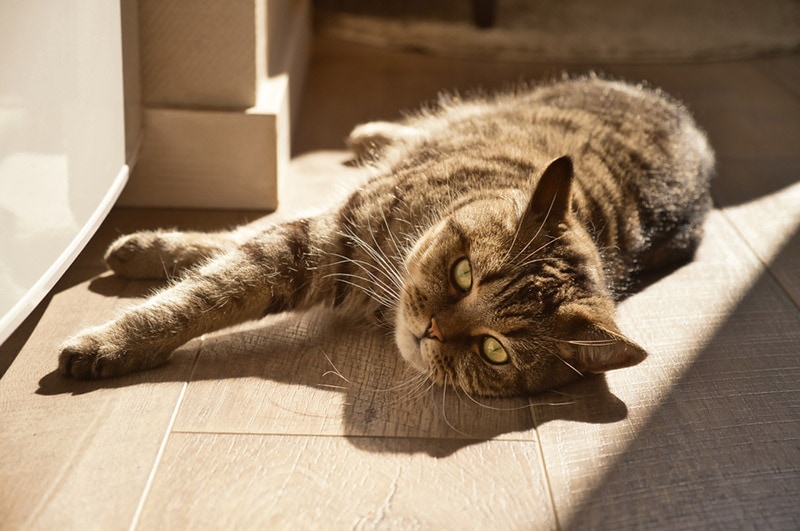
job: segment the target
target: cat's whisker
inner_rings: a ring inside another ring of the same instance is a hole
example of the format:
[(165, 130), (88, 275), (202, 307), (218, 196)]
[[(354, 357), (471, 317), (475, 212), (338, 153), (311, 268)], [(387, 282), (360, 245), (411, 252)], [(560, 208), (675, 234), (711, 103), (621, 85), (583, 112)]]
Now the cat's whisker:
[(363, 286), (354, 282), (340, 279), (338, 281), (363, 291), (366, 295), (381, 305), (386, 306), (392, 305), (394, 301), (390, 300), (371, 289)]
[(404, 287), (403, 276), (397, 269), (394, 262), (401, 259), (397, 256), (394, 261), (380, 250), (376, 250), (376, 252), (380, 253), (383, 258), (384, 259), (376, 261), (376, 269), (379, 269), (385, 275), (400, 289)]
[[(382, 251), (376, 250), (361, 238), (353, 234), (353, 242), (364, 249), (372, 257), (385, 273), (393, 277), (401, 293), (407, 293), (408, 289), (407, 282), (417, 288), (416, 281), (413, 275), (409, 274), (405, 260), (397, 256), (397, 262), (401, 263), (407, 274), (405, 276), (398, 270), (394, 262), (387, 257)], [(407, 235), (407, 248), (412, 247), (416, 238), (412, 239), (410, 235)], [(417, 231), (420, 233), (424, 231), (426, 226), (417, 226)]]
[[(321, 387), (339, 390), (348, 390), (351, 388), (344, 386), (340, 386), (329, 384), (318, 384), (320, 388)], [(331, 371), (328, 372), (322, 375), (324, 376), (331, 373)]]
[(349, 380), (342, 375), (342, 374), (335, 370), (329, 370), (325, 372), (322, 375), (323, 378), (329, 375), (333, 375), (338, 377), (342, 379), (348, 383), (353, 384)]
[(342, 374), (325, 351), (324, 349), (320, 348), (320, 351), (328, 362), (332, 368), (332, 370), (327, 371), (323, 373), (322, 377), (332, 374), (340, 378), (348, 384), (353, 385), (353, 382), (352, 382)]
[(543, 406), (557, 406), (574, 405), (585, 399), (585, 397), (581, 395), (577, 395), (554, 389), (549, 389), (546, 394), (553, 394), (569, 398), (572, 400), (559, 402), (551, 401), (545, 401), (543, 394), (536, 397), (529, 397), (529, 402), (532, 407)]
[[(378, 393), (386, 393), (399, 391), (404, 390), (409, 387), (416, 385), (415, 377), (411, 379), (404, 381), (397, 385), (387, 388), (368, 388), (367, 390), (371, 392)], [(421, 375), (424, 377), (424, 374)]]
[[(435, 382), (429, 379), (428, 376), (423, 373), (424, 377), (420, 382), (417, 395), (413, 397), (415, 401), (416, 400), (427, 394), (431, 393), (431, 391), (435, 386)], [(427, 386), (425, 385), (427, 382)]]
[[(518, 267), (525, 267), (536, 262), (544, 259), (531, 259), (543, 250), (554, 243), (560, 240), (564, 236), (559, 236), (552, 239), (538, 248), (533, 251), (526, 256), (527, 261), (522, 263), (518, 264)], [(520, 253), (513, 259), (516, 260), (522, 254)]]
[(522, 254), (523, 254), (533, 241), (539, 234), (544, 225), (544, 221), (539, 229), (534, 235), (512, 259), (511, 255), (522, 231), (523, 226), (521, 222), (519, 222), (517, 227), (513, 236), (510, 244), (503, 258), (503, 262), (514, 262)]
[(352, 277), (366, 281), (368, 280), (356, 275), (341, 273), (334, 273), (328, 276), (333, 276), (337, 277), (337, 281), (355, 288), (359, 289), (382, 306), (391, 307), (396, 304), (397, 300), (394, 294), (390, 293), (391, 297), (377, 292), (371, 288), (340, 277)]
[(338, 256), (359, 266), (363, 269), (368, 266), (378, 270), (388, 278), (401, 292), (406, 289), (403, 277), (397, 270), (392, 260), (387, 257), (382, 251), (373, 247), (351, 231), (344, 235), (350, 239), (354, 244), (363, 250), (373, 259), (374, 263), (368, 263), (366, 262), (359, 264), (360, 261), (339, 255)]
[[(522, 229), (522, 224), (518, 223), (514, 233), (512, 237), (511, 242), (506, 252), (503, 256), (502, 261), (506, 263), (509, 259), (518, 239)], [(521, 219), (523, 213), (519, 212), (518, 214)]]
[(322, 387), (345, 390), (349, 390), (356, 386), (359, 391), (364, 391), (374, 393), (386, 393), (397, 392), (412, 388), (422, 388), (427, 380), (425, 373), (418, 373), (410, 378), (391, 387), (385, 388), (370, 387), (356, 384), (342, 374), (340, 370), (335, 365), (326, 351), (320, 347), (320, 351), (332, 368), (321, 375), (323, 378), (329, 375), (335, 376), (347, 383), (351, 387), (328, 384), (318, 384)]
[[(454, 392), (456, 396), (461, 404), (467, 405), (466, 401), (461, 397), (461, 395), (460, 391), (463, 391), (459, 386), (454, 384), (453, 387)], [(465, 392), (466, 395), (466, 390)]]
[(397, 390), (398, 394), (396, 398), (387, 403), (389, 405), (393, 405), (412, 401), (416, 399), (421, 389), (424, 385), (426, 380), (425, 378), (420, 378), (416, 375), (404, 380), (402, 387), (400, 385)]
[(583, 378), (585, 375), (579, 370), (578, 369), (568, 362), (562, 357), (556, 353), (553, 353), (556, 357), (568, 367), (576, 373)]
[(522, 269), (532, 265), (536, 263), (548, 261), (547, 260), (546, 258), (535, 258), (537, 259), (532, 259), (522, 263), (518, 264), (516, 264), (516, 268), (518, 269)]
[(401, 251), (399, 244), (391, 228), (385, 213), (384, 211), (381, 211), (381, 216), (388, 235), (389, 239), (393, 246), (396, 254), (396, 258), (399, 259), (406, 254)]
[(335, 272), (323, 276), (323, 278), (335, 277), (337, 280), (346, 279), (354, 279), (361, 280), (372, 285), (366, 286), (360, 286), (364, 289), (380, 288), (382, 291), (385, 299), (397, 301), (399, 297), (398, 293), (388, 285), (374, 275), (367, 271), (364, 272), (370, 277), (367, 278), (353, 273)]
[(455, 427), (449, 420), (447, 416), (446, 409), (446, 395), (448, 387), (448, 380), (449, 376), (445, 372), (444, 379), (444, 383), (442, 387), (442, 406), (441, 413), (444, 421), (448, 427), (459, 434), (469, 438), (475, 438), (470, 434), (465, 432)]
[(396, 272), (391, 261), (385, 254), (375, 239), (375, 235), (371, 228), (369, 221), (368, 223), (368, 229), (375, 243), (375, 247), (372, 246), (360, 237), (354, 234), (350, 235), (351, 239), (370, 255), (375, 261), (379, 265), (383, 268), (385, 272), (395, 274)]
[(344, 256), (339, 254), (333, 254), (331, 255), (342, 259), (331, 263), (330, 266), (336, 266), (346, 263), (350, 263), (357, 266), (369, 274), (373, 275), (372, 270), (376, 271), (386, 277), (396, 288), (403, 289), (402, 278), (392, 270), (387, 271), (381, 264), (377, 264)]
[(493, 406), (480, 402), (469, 393), (464, 391), (465, 396), (472, 402), (477, 405), (483, 408), (495, 411), (516, 411), (530, 408), (532, 404), (524, 404), (519, 406), (509, 407), (501, 407)]
[(579, 403), (576, 401), (554, 402), (534, 402), (532, 401), (530, 405), (525, 407), (543, 407), (548, 406), (546, 407), (559, 406), (566, 406), (573, 405)]
[(556, 394), (572, 398), (584, 398), (580, 395), (576, 395), (572, 393), (568, 393), (563, 391), (560, 391), (555, 389), (551, 389), (547, 391), (549, 392), (548, 393)]
[[(394, 308), (400, 299), (401, 294), (403, 290), (399, 290), (384, 282), (375, 275), (368, 271), (364, 270), (368, 278), (352, 273), (339, 272), (339, 271), (325, 275), (322, 278), (336, 277), (339, 281), (353, 285), (353, 280), (348, 279), (362, 280), (366, 285), (360, 285), (355, 286), (364, 291), (370, 291), (381, 298), (380, 302), (385, 308)], [(381, 292), (375, 291), (379, 288)], [(342, 280), (347, 278), (348, 281)]]
[(561, 339), (545, 336), (541, 337), (549, 341), (579, 346), (599, 347), (612, 346), (616, 344), (618, 341), (612, 338), (606, 339), (599, 339), (593, 340), (589, 339), (583, 340), (571, 340)]
[(168, 279), (172, 277), (171, 276), (167, 268), (166, 263), (163, 257), (164, 256), (159, 256), (159, 260), (161, 264), (162, 269), (164, 273), (164, 278)]
[(565, 340), (561, 341), (572, 345), (593, 347), (610, 346), (615, 345), (617, 341), (609, 339), (610, 340)]
[(419, 373), (408, 380), (407, 380), (405, 388), (408, 392), (403, 396), (398, 396), (398, 398), (389, 404), (392, 405), (399, 403), (407, 403), (415, 401), (425, 394), (433, 387), (434, 383), (429, 381), (425, 373)]
[(408, 393), (398, 397), (394, 400), (386, 404), (389, 405), (394, 405), (402, 403), (408, 404), (416, 401), (425, 395), (429, 393), (432, 388), (435, 384), (427, 380), (427, 377), (414, 382), (413, 386), (410, 386)]

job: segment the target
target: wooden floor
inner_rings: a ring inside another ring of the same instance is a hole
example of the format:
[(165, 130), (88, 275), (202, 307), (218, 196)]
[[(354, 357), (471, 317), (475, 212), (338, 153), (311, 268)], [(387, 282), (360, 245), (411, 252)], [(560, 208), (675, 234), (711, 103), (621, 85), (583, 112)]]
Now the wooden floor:
[[(719, 175), (714, 184), (715, 209), (697, 260), (621, 304), (621, 328), (647, 348), (651, 356), (639, 366), (591, 379), (530, 401), (472, 401), (461, 394), (436, 388), (427, 392), (402, 386), (408, 375), (389, 338), (364, 330), (349, 330), (327, 315), (282, 315), (192, 341), (159, 370), (97, 383), (69, 381), (55, 374), (58, 343), (84, 326), (98, 324), (154, 287), (151, 283), (126, 281), (106, 273), (99, 259), (105, 246), (119, 233), (155, 226), (213, 229), (251, 219), (259, 213), (116, 209), (50, 296), (0, 349), (0, 521), (1, 529), (396, 528), (497, 529), (800, 528), (800, 99), (800, 55), (755, 60), (691, 65), (614, 65), (602, 68), (609, 74), (661, 86), (686, 100), (708, 131), (719, 156)], [(276, 220), (330, 199), (361, 172), (345, 165), (342, 140), (354, 123), (389, 118), (444, 89), (500, 86), (587, 69), (586, 65), (497, 64), (381, 52), (325, 41), (316, 43), (290, 175), (283, 184), (284, 201)]]

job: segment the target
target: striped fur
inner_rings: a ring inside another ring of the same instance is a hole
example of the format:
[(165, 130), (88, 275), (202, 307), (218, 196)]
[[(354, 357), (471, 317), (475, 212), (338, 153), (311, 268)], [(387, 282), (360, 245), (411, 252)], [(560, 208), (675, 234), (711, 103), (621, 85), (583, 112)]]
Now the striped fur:
[[(392, 327), (402, 358), (439, 384), (453, 384), (470, 393), (495, 396), (526, 395), (569, 382), (588, 372), (600, 372), (639, 363), (646, 353), (621, 333), (614, 322), (615, 302), (634, 290), (651, 275), (689, 261), (701, 236), (703, 219), (710, 207), (709, 186), (715, 159), (704, 135), (681, 104), (657, 90), (589, 77), (465, 101), (451, 96), (399, 123), (373, 122), (355, 128), (348, 143), (356, 155), (376, 167), (375, 176), (334, 209), (317, 216), (272, 226), (260, 222), (229, 232), (208, 234), (150, 231), (122, 237), (111, 245), (106, 260), (115, 273), (134, 278), (164, 277), (165, 268), (184, 272), (164, 290), (105, 324), (83, 332), (64, 343), (60, 357), (60, 371), (81, 379), (112, 376), (161, 365), (176, 347), (197, 335), (271, 313), (303, 310), (322, 304)], [(460, 286), (453, 271), (468, 263), (469, 287)], [(504, 357), (498, 362), (497, 345), (501, 345)]]

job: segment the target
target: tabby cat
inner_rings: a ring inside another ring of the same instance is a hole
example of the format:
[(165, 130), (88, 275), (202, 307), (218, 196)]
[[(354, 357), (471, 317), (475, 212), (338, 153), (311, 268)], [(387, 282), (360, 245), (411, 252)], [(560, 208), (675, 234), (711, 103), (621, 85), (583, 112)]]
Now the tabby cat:
[(467, 98), (443, 97), (434, 105), (396, 123), (374, 122), (355, 127), (348, 144), (358, 157), (375, 166), (374, 176), (335, 208), (315, 216), (267, 226), (262, 222), (221, 233), (146, 231), (118, 238), (106, 253), (106, 262), (116, 274), (131, 278), (164, 277), (166, 269), (183, 271), (169, 286), (105, 324), (84, 331), (61, 346), (60, 372), (80, 379), (116, 376), (164, 364), (173, 350), (198, 335), (274, 313), (326, 305), (360, 318), (391, 325), (399, 352), (409, 364), (435, 382), (483, 396), (527, 395), (570, 382), (584, 375), (630, 366), (644, 360), (646, 352), (622, 334), (614, 322), (615, 302), (636, 289), (646, 275), (675, 267), (691, 258), (701, 236), (702, 223), (711, 205), (709, 183), (714, 167), (714, 152), (684, 106), (660, 91), (588, 75), (491, 96)]

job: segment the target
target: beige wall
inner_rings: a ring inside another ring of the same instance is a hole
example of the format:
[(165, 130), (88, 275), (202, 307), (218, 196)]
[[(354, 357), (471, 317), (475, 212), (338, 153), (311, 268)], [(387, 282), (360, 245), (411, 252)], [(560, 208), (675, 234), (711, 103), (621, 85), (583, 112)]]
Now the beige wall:
[(139, 157), (129, 184), (121, 198), (121, 204), (135, 206), (218, 208), (275, 209), (278, 202), (278, 183), (290, 156), (291, 117), (296, 111), (307, 61), (310, 32), (310, 0), (138, 0), (138, 34), (139, 38), (143, 135)]

